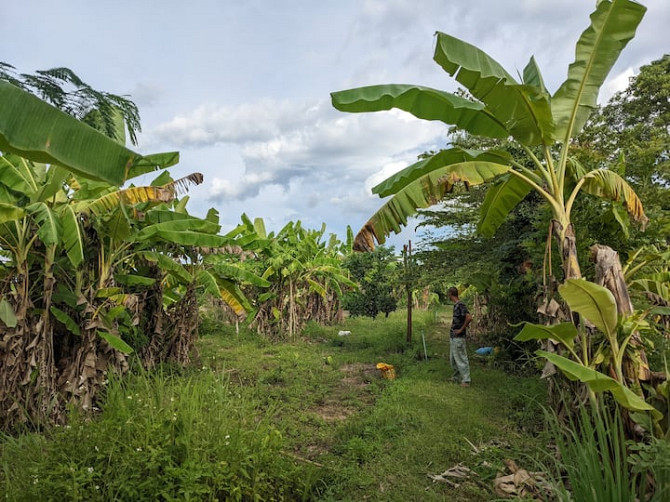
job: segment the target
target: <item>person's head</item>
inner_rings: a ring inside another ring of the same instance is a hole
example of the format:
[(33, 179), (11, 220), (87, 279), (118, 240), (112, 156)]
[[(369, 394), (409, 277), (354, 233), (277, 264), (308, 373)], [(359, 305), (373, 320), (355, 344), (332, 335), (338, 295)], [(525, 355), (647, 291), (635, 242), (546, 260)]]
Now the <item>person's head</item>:
[(448, 296), (451, 301), (457, 301), (459, 298), (458, 293), (458, 289), (455, 287), (450, 287), (448, 290)]

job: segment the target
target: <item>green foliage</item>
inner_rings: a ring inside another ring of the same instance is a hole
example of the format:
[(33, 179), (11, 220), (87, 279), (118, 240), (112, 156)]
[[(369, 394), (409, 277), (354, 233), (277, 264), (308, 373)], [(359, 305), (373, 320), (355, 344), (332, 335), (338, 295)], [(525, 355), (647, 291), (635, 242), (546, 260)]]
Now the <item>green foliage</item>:
[[(244, 291), (255, 300), (255, 309), (249, 320), (251, 325), (260, 333), (275, 339), (285, 338), (296, 339), (306, 322), (315, 321), (328, 324), (334, 322), (340, 312), (340, 300), (345, 291), (355, 287), (343, 266), (343, 256), (351, 252), (351, 246), (338, 240), (333, 233), (326, 241), (326, 228), (325, 223), (320, 230), (305, 229), (300, 221), (287, 223), (279, 232), (267, 233), (262, 219), (251, 220), (247, 215), (242, 215), (242, 223), (227, 235), (247, 251), (238, 252), (236, 257), (230, 252), (207, 260), (215, 271), (228, 271), (228, 278), (240, 280), (244, 285)], [(231, 266), (221, 261), (236, 261), (239, 272), (233, 274)], [(255, 260), (247, 259), (250, 253)]]
[[(582, 280), (571, 279), (559, 287), (559, 292), (572, 311), (577, 313), (601, 331), (601, 338), (587, 335), (583, 326), (579, 334), (572, 323), (563, 323), (550, 328), (546, 326), (527, 323), (515, 339), (521, 341), (550, 338), (559, 343), (568, 351), (574, 360), (546, 351), (538, 351), (537, 354), (545, 358), (559, 368), (570, 380), (577, 380), (587, 385), (590, 391), (591, 402), (595, 405), (594, 393), (609, 391), (619, 404), (629, 410), (649, 412), (652, 420), (657, 421), (664, 417), (661, 413), (637, 394), (627, 387), (623, 374), (623, 359), (628, 350), (629, 358), (639, 364), (634, 348), (629, 345), (634, 333), (646, 326), (641, 316), (634, 315), (619, 319), (614, 298), (609, 290), (601, 286)], [(574, 338), (578, 333), (581, 343), (576, 346)], [(614, 372), (615, 378), (608, 376), (610, 366)]]
[(353, 316), (367, 316), (374, 319), (381, 311), (386, 317), (397, 308), (397, 301), (393, 295), (393, 291), (399, 279), (399, 272), (393, 248), (380, 247), (369, 253), (354, 253), (347, 258), (344, 265), (349, 271), (353, 280), (360, 286), (358, 290), (347, 293), (343, 302), (343, 306)]
[(125, 97), (94, 89), (84, 82), (71, 70), (67, 68), (55, 68), (47, 70), (38, 71), (34, 74), (17, 74), (13, 66), (0, 62), (0, 80), (4, 80), (22, 89), (32, 93), (61, 110), (123, 144), (125, 143), (124, 123), (132, 144), (137, 145), (136, 133), (141, 132), (139, 111), (135, 103)]
[(555, 415), (547, 414), (549, 433), (556, 445), (557, 454), (552, 452), (545, 460), (546, 469), (555, 476), (554, 481), (559, 500), (564, 501), (582, 500), (612, 502), (636, 499), (636, 477), (628, 470), (626, 443), (622, 424), (616, 413), (612, 415), (606, 409), (597, 409), (581, 408), (579, 416), (564, 425)]
[[(628, 462), (633, 474), (638, 476), (640, 488), (639, 493), (640, 500), (650, 500), (650, 502), (661, 502), (667, 500), (670, 495), (670, 442), (666, 439), (651, 438), (649, 443), (635, 443), (629, 444), (629, 451)], [(651, 498), (647, 498), (649, 494), (653, 494)]]
[(107, 387), (104, 408), (94, 422), (74, 414), (68, 426), (51, 428), (44, 437), (30, 434), (16, 438), (3, 437), (0, 448), (1, 490), (7, 500), (54, 500), (53, 496), (73, 501), (142, 500), (302, 500), (311, 489), (313, 480), (305, 470), (298, 471), (290, 459), (280, 454), (285, 441), (281, 433), (272, 423), (276, 410), (256, 407), (253, 401), (240, 398), (228, 382), (219, 375), (205, 369), (179, 377), (161, 372), (111, 380)]
[[(220, 227), (213, 217), (204, 220), (187, 215), (185, 191), (204, 180), (199, 172), (174, 180), (164, 171), (150, 186), (121, 188), (117, 185), (134, 176), (177, 163), (179, 154), (170, 153), (142, 157), (123, 148), (123, 124), (116, 121), (119, 110), (128, 104), (130, 128), (136, 118), (127, 100), (91, 90), (67, 69), (56, 69), (32, 79), (24, 75), (13, 78), (5, 65), (0, 68), (0, 101), (7, 101), (0, 114), (0, 241), (5, 277), (0, 290), (4, 303), (2, 339), (12, 341), (0, 355), (0, 427), (9, 427), (28, 420), (40, 425), (61, 419), (67, 404), (90, 409), (107, 371), (127, 371), (126, 355), (136, 351), (147, 368), (166, 361), (187, 364), (197, 335), (198, 311), (194, 296), (199, 287), (232, 305), (238, 315), (252, 308), (237, 285), (249, 281), (265, 285), (265, 280), (224, 264), (208, 273), (204, 257), (214, 248), (236, 245), (235, 238), (218, 235)], [(58, 80), (78, 86), (71, 96), (58, 87)], [(47, 93), (60, 110), (27, 92)], [(101, 132), (80, 122), (89, 118)], [(114, 124), (106, 123), (107, 113), (114, 115)]]

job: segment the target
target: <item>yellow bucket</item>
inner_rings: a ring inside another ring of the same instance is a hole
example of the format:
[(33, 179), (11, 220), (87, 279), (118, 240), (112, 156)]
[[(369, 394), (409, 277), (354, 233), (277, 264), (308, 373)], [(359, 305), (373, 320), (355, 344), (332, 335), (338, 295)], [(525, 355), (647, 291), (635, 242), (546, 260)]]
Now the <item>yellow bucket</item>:
[(394, 366), (389, 364), (383, 363), (379, 363), (375, 366), (382, 372), (382, 378), (390, 380), (394, 380), (396, 377)]

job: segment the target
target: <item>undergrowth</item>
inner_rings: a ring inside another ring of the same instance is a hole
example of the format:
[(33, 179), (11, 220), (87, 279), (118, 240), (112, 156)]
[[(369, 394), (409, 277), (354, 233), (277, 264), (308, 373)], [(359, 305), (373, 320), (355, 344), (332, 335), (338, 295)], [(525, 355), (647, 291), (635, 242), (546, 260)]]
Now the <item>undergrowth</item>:
[[(537, 435), (543, 424), (540, 408), (544, 387), (535, 379), (506, 375), (472, 358), (473, 386), (464, 389), (449, 383), (448, 348), (448, 311), (415, 313), (413, 342), (407, 344), (403, 312), (375, 320), (356, 318), (335, 326), (308, 325), (302, 339), (294, 343), (273, 344), (253, 333), (217, 322), (205, 324), (199, 345), (200, 361), (197, 367), (177, 370), (169, 367), (110, 380), (99, 411), (92, 416), (72, 415), (68, 427), (56, 427), (43, 432), (4, 437), (0, 441), (0, 492), (10, 501), (55, 500), (280, 500), (477, 501), (494, 499), (493, 480), (506, 458), (522, 460), (538, 451)], [(457, 487), (432, 482), (428, 475), (439, 474), (461, 462), (478, 475)], [(379, 362), (395, 365), (397, 380), (384, 380), (375, 366)]]

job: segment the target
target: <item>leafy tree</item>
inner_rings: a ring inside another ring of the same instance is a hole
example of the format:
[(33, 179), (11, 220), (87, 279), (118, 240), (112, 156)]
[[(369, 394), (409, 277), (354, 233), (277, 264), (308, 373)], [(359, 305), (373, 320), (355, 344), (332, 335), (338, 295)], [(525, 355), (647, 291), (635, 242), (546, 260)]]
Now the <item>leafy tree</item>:
[[(601, 242), (609, 244), (608, 239), (618, 250), (631, 252), (643, 244), (666, 247), (668, 243), (667, 237), (670, 226), (670, 136), (668, 125), (670, 121), (670, 55), (665, 56), (642, 67), (639, 74), (632, 78), (627, 89), (618, 93), (603, 107), (593, 114), (575, 145), (575, 154), (586, 167), (597, 168), (607, 164), (614, 166), (630, 183), (645, 202), (645, 208), (650, 218), (650, 225), (644, 235), (633, 233), (629, 236), (625, 223), (626, 215), (615, 206), (611, 208), (609, 219), (624, 220), (622, 226), (616, 225), (616, 231), (604, 236)], [(587, 215), (582, 222), (593, 227), (594, 220)]]
[(342, 306), (354, 316), (367, 316), (374, 319), (381, 312), (387, 316), (397, 308), (397, 302), (393, 294), (394, 287), (399, 281), (399, 272), (396, 259), (392, 248), (379, 247), (370, 253), (356, 253), (349, 256), (345, 262), (345, 266), (349, 271), (353, 280), (358, 284), (359, 290), (347, 293)]
[(62, 67), (39, 71), (34, 74), (17, 74), (13, 66), (0, 62), (0, 79), (12, 84), (39, 97), (43, 100), (124, 145), (126, 129), (132, 145), (137, 145), (137, 133), (141, 131), (141, 127), (139, 111), (135, 103), (125, 97), (94, 89), (75, 74), (72, 70)]

